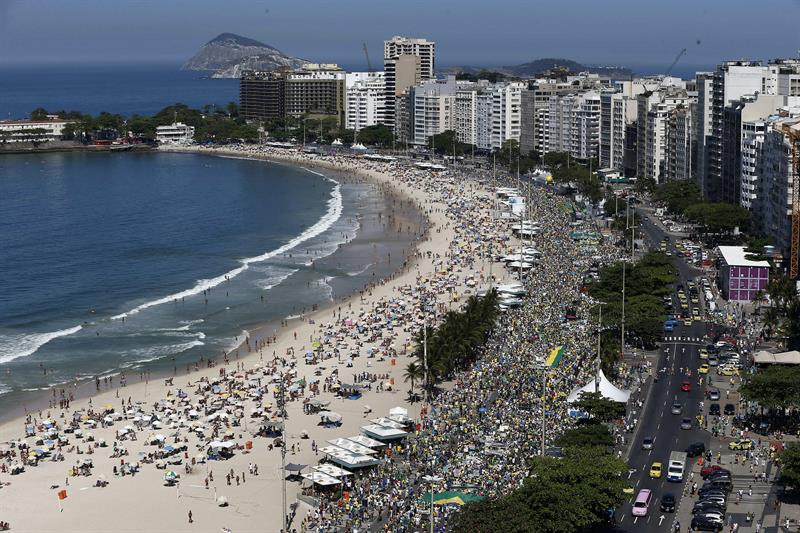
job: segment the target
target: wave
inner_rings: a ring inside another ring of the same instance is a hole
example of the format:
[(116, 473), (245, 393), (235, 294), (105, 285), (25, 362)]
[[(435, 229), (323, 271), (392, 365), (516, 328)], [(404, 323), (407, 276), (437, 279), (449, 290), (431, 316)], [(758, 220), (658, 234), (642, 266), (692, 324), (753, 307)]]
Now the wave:
[(335, 184), (327, 204), (328, 210), (316, 223), (280, 247), (257, 256), (241, 259), (240, 266), (222, 275), (213, 278), (198, 280), (195, 286), (189, 289), (144, 303), (126, 312), (111, 317), (114, 321), (134, 315), (146, 309), (199, 294), (235, 277), (248, 269), (251, 264), (265, 261), (285, 253), (302, 243), (321, 234), (332, 226), (341, 216), (343, 209), (342, 197), (339, 182), (309, 169), (304, 169), (326, 179)]
[(284, 270), (281, 270), (277, 273), (273, 273), (273, 275), (269, 276), (264, 279), (255, 281), (255, 283), (260, 289), (264, 290), (268, 290), (278, 285), (292, 275), (298, 271), (297, 269), (288, 269)]
[(132, 351), (131, 355), (134, 359), (133, 363), (126, 365), (121, 365), (124, 367), (142, 363), (151, 362), (170, 355), (176, 355), (198, 346), (203, 346), (206, 344), (200, 340), (195, 340), (190, 342), (178, 344), (137, 349)]
[(7, 363), (21, 357), (25, 357), (33, 354), (42, 346), (55, 339), (61, 337), (74, 334), (81, 330), (82, 326), (79, 325), (74, 327), (52, 332), (28, 334), (20, 334), (4, 335), (0, 336), (0, 364)]
[(351, 272), (347, 272), (347, 276), (349, 277), (353, 277), (361, 274), (368, 270), (372, 265), (372, 263), (369, 263), (361, 269), (356, 271)]

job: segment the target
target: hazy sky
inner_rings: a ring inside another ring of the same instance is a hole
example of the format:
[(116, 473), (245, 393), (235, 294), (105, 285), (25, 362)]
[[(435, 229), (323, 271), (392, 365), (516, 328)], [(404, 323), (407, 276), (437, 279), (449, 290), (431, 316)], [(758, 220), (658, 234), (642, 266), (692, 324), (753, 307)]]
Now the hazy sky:
[(533, 0), (49, 0), (0, 0), (0, 63), (35, 62), (159, 60), (179, 61), (187, 59), (203, 44), (221, 32), (233, 32), (265, 42), (288, 53), (311, 60), (337, 62), (347, 65), (363, 65), (362, 41), (368, 45), (373, 63), (381, 62), (382, 40), (395, 34), (425, 37), (437, 41), (437, 65), (507, 65), (543, 57), (564, 57), (587, 63), (668, 66), (683, 47), (688, 49), (683, 65), (710, 65), (724, 59), (796, 56), (800, 47), (800, 0), (604, 0), (563, 0), (540, 2)]

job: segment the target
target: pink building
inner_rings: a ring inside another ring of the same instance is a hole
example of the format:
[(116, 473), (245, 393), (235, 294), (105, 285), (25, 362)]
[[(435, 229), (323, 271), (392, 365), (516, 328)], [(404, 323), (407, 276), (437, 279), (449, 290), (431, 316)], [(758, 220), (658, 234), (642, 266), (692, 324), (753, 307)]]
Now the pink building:
[(744, 247), (734, 246), (718, 246), (721, 257), (719, 276), (724, 298), (730, 301), (752, 301), (759, 291), (765, 291), (769, 280), (769, 263), (765, 261), (755, 261), (747, 259)]

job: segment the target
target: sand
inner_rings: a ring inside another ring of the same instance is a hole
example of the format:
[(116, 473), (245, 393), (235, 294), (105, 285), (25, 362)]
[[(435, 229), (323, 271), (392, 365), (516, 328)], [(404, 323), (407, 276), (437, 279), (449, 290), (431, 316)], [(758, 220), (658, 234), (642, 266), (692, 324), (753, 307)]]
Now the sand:
[[(14, 532), (127, 531), (192, 531), (219, 532), (228, 527), (232, 533), (255, 532), (278, 532), (281, 528), (281, 473), (279, 449), (267, 450), (272, 439), (251, 437), (258, 424), (253, 420), (245, 427), (233, 428), (237, 444), (250, 440), (255, 444), (249, 454), (238, 450), (232, 459), (197, 465), (192, 474), (185, 474), (182, 466), (173, 467), (181, 476), (180, 488), (164, 486), (164, 471), (146, 463), (136, 476), (114, 477), (112, 470), (121, 460), (109, 457), (116, 430), (131, 422), (121, 421), (108, 428), (91, 430), (96, 440), (105, 439), (110, 447), (97, 449), (91, 456), (66, 449), (64, 462), (45, 461), (19, 475), (0, 474), (0, 520), (9, 522)], [(63, 416), (76, 410), (112, 404), (119, 412), (122, 397), (148, 406), (181, 388), (193, 394), (195, 382), (204, 377), (215, 378), (222, 366), (232, 374), (238, 363), (249, 369), (263, 361), (272, 361), (274, 351), (281, 357), (292, 347), (298, 357), (298, 377), (314, 378), (315, 366), (303, 363), (302, 355), (310, 346), (310, 340), (318, 334), (320, 324), (332, 322), (339, 306), (344, 317), (350, 305), (353, 315), (372, 308), (374, 302), (399, 295), (400, 286), (416, 284), (418, 277), (427, 278), (436, 275), (436, 253), (444, 255), (455, 235), (440, 201), (397, 180), (390, 172), (371, 171), (368, 178), (412, 199), (426, 211), (430, 230), (405, 270), (362, 295), (358, 294), (282, 327), (275, 344), (231, 360), (228, 365), (202, 369), (187, 375), (180, 372), (169, 387), (163, 379), (107, 390), (92, 397), (73, 401), (68, 410), (44, 410), (40, 416), (53, 418), (63, 425)], [(402, 372), (410, 357), (402, 354), (395, 365), (362, 356), (354, 359), (352, 369), (339, 364), (341, 381), (351, 382), (352, 374), (363, 372), (386, 374), (395, 381), (394, 391), (368, 392), (358, 401), (336, 399), (332, 393), (321, 393), (317, 398), (332, 402), (330, 408), (344, 416), (341, 428), (318, 427), (319, 416), (303, 414), (301, 400), (288, 403), (287, 438), (298, 450), (287, 453), (286, 461), (314, 465), (324, 456), (311, 452), (311, 440), (323, 447), (328, 439), (357, 435), (370, 417), (385, 416), (393, 406), (408, 406), (410, 416), (418, 415), (420, 405), (405, 405), (407, 385), (403, 383)], [(276, 151), (269, 158), (305, 165), (314, 164), (349, 172), (354, 169), (331, 162), (325, 163), (296, 152)], [(24, 419), (20, 418), (0, 425), (0, 444), (24, 437)], [(138, 431), (139, 440), (120, 443), (130, 452), (127, 461), (136, 461), (140, 451), (154, 451), (157, 447), (145, 445), (144, 437), (156, 431)], [(90, 477), (67, 477), (68, 469), (89, 456), (95, 466)], [(247, 481), (226, 485), (225, 474), (231, 470), (240, 477), (243, 472)], [(191, 436), (188, 443), (190, 458), (203, 451), (196, 446), (204, 441)], [(295, 502), (301, 484), (288, 482), (288, 502)], [(401, 332), (393, 345), (399, 349), (410, 341), (410, 332)], [(475, 262), (477, 272), (459, 271), (459, 280), (481, 275), (481, 262)], [(300, 503), (293, 526), (299, 530), (299, 521), (309, 507)], [(101, 474), (110, 484), (103, 489), (92, 486)], [(321, 362), (324, 378), (333, 366), (335, 359)], [(229, 507), (217, 506), (214, 495), (227, 497)], [(90, 445), (72, 437), (70, 444), (85, 450)], [(221, 149), (212, 152), (221, 155), (250, 155)], [(67, 489), (67, 498), (59, 505), (57, 490)], [(258, 464), (258, 477), (248, 472), (249, 463)], [(438, 300), (448, 306), (458, 306), (445, 295)], [(214, 481), (204, 486), (207, 471), (213, 472)], [(373, 415), (364, 416), (364, 406), (370, 405)], [(174, 432), (166, 427), (158, 432), (168, 436)], [(309, 440), (299, 439), (303, 430), (308, 431)], [(194, 522), (187, 520), (191, 510)]]

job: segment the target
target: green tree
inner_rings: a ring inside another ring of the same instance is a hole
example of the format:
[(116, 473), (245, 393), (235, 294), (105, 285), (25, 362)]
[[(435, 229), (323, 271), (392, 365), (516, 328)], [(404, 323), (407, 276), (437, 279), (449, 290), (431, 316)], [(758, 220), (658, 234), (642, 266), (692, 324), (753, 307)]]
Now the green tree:
[(658, 202), (664, 203), (670, 212), (677, 215), (682, 215), (690, 205), (701, 203), (702, 199), (700, 190), (695, 182), (687, 180), (677, 180), (675, 181), (668, 181), (656, 187), (653, 192), (653, 198)]
[(577, 425), (576, 427), (565, 432), (555, 440), (555, 445), (564, 448), (578, 447), (582, 448), (589, 447), (610, 447), (614, 445), (615, 441), (613, 436), (604, 424), (596, 423)]
[(626, 484), (622, 476), (628, 470), (624, 462), (598, 448), (568, 448), (565, 458), (536, 457), (530, 460), (532, 476), (525, 480), (522, 487), (503, 497), (469, 504), (463, 507), (454, 519), (453, 530), (481, 533), (498, 531), (498, 525), (502, 524), (502, 531), (517, 533), (573, 533), (582, 529), (603, 524), (606, 519), (608, 510), (616, 508), (624, 499), (623, 490)]
[(800, 446), (796, 443), (791, 443), (779, 454), (779, 460), (781, 464), (780, 482), (786, 487), (790, 487), (795, 491), (800, 489)]
[(471, 145), (470, 145), (457, 141), (456, 131), (452, 130), (448, 130), (432, 136), (428, 138), (428, 148), (432, 149), (437, 153), (447, 155), (453, 155), (454, 151), (457, 156), (463, 155), (471, 149)]
[(358, 141), (367, 146), (376, 146), (384, 148), (391, 148), (393, 144), (393, 134), (392, 129), (382, 124), (370, 126), (361, 129), (358, 133)]
[(420, 380), (424, 377), (424, 370), (421, 365), (416, 362), (411, 361), (406, 367), (404, 374), (404, 382), (411, 382), (411, 390), (413, 394), (415, 387), (415, 383)]
[(38, 121), (39, 120), (46, 120), (48, 115), (49, 114), (47, 110), (41, 107), (39, 107), (30, 112), (30, 119)]
[(764, 370), (747, 376), (740, 389), (742, 396), (749, 401), (755, 402), (764, 408), (785, 410), (794, 407), (800, 406), (800, 367), (773, 365)]
[(573, 407), (589, 414), (592, 419), (601, 422), (609, 422), (618, 418), (624, 415), (625, 409), (624, 405), (604, 397), (598, 392), (583, 392), (577, 401), (573, 403)]
[(238, 117), (239, 115), (239, 107), (237, 103), (232, 101), (226, 105), (226, 110), (229, 117)]

